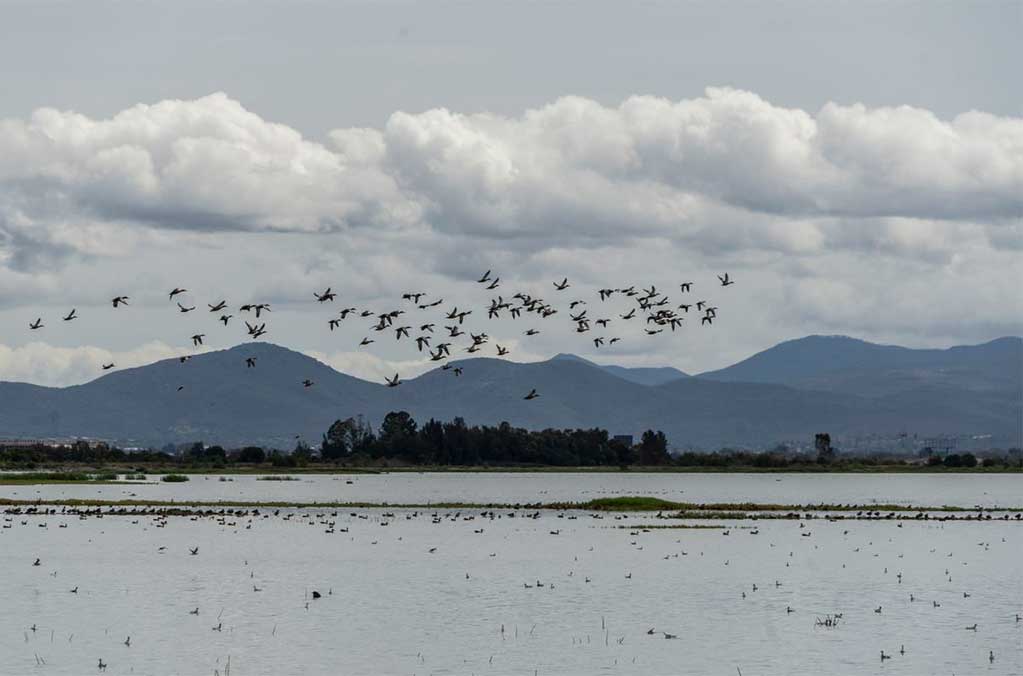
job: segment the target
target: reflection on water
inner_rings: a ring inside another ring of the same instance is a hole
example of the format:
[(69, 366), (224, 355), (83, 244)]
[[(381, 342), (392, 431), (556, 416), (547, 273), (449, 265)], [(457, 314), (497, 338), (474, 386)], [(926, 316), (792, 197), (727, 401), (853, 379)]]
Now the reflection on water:
[[(1014, 522), (698, 522), (725, 528), (640, 530), (650, 515), (596, 518), (586, 513), (543, 512), (535, 519), (503, 510), (493, 519), (477, 514), (374, 509), (342, 512), (298, 510), (196, 518), (32, 516), (6, 514), (0, 536), (0, 674), (93, 674), (101, 658), (113, 674), (224, 674), (229, 657), (231, 674), (737, 674), (896, 674), (1010, 674), (1023, 672), (1023, 622), (1023, 577), (1019, 573), (1022, 525)], [(636, 479), (693, 486), (706, 477), (660, 476)], [(500, 482), (486, 474), (487, 488), (466, 485), (469, 500)], [(612, 484), (611, 476), (584, 477), (590, 489)], [(817, 618), (842, 615), (834, 628), (815, 627)], [(467, 478), (444, 476), (430, 480), (450, 487)], [(773, 477), (741, 479), (769, 490)], [(564, 491), (565, 474), (543, 479)], [(517, 495), (531, 490), (514, 474)], [(413, 486), (422, 477), (394, 477)]]
[(887, 503), (931, 506), (988, 507), (1019, 507), (1023, 501), (1023, 474), (696, 474), (630, 473), (403, 473), (372, 475), (295, 475), (298, 481), (262, 481), (251, 475), (226, 476), (224, 482), (214, 475), (193, 475), (186, 483), (164, 483), (151, 476), (152, 482), (139, 485), (74, 485), (0, 486), (0, 496), (27, 499), (99, 498), (110, 499), (282, 501), (311, 502), (359, 502), (416, 504), (446, 502), (499, 503), (528, 503), (587, 500), (616, 495), (638, 495), (693, 502), (746, 502), (793, 504), (822, 503)]

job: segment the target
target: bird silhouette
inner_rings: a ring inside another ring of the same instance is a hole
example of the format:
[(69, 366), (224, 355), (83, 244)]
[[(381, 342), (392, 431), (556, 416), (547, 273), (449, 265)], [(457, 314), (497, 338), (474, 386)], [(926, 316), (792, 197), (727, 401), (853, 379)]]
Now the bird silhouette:
[(331, 302), (335, 299), (337, 294), (333, 292), (330, 287), (328, 287), (324, 292), (320, 294), (314, 293), (316, 300), (321, 303), (326, 302)]
[(534, 387), (529, 393), (523, 397), (526, 400), (531, 400), (539, 397), (540, 396), (537, 392), (535, 388)]
[(187, 289), (175, 287), (169, 294), (168, 299), (173, 300), (175, 296), (179, 295), (183, 293), (187, 292)]
[(399, 375), (396, 373), (393, 378), (394, 379), (384, 377), (388, 387), (396, 387), (402, 383), (399, 379)]
[(71, 321), (77, 318), (76, 311), (76, 309), (72, 309), (69, 314), (63, 317), (63, 321)]
[(41, 318), (37, 318), (34, 322), (29, 324), (29, 328), (32, 330), (36, 330), (44, 327), (42, 323)]
[(111, 301), (113, 308), (117, 308), (121, 305), (128, 305), (129, 297), (127, 296), (116, 296)]

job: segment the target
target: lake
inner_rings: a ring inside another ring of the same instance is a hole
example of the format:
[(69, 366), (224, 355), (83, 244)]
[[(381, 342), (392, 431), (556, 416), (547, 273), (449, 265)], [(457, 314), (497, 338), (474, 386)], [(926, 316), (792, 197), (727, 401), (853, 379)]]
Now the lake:
[(699, 473), (563, 473), (547, 472), (423, 473), (401, 472), (385, 474), (322, 475), (296, 474), (297, 481), (263, 481), (252, 475), (211, 475), (192, 475), (188, 483), (162, 483), (155, 475), (145, 484), (0, 486), (0, 497), (51, 500), (74, 498), (203, 501), (227, 500), (248, 501), (355, 502), (419, 504), (449, 502), (494, 503), (543, 503), (565, 501), (580, 502), (608, 496), (637, 495), (692, 502), (748, 502), (788, 504), (833, 503), (877, 504), (889, 503), (920, 506), (995, 507), (1020, 507), (1023, 503), (1023, 474), (937, 473), (891, 474)]
[[(1023, 579), (1023, 523), (1016, 521), (657, 520), (656, 515), (514, 510), (294, 509), (200, 516), (25, 514), (7, 508), (0, 531), (0, 674), (96, 674), (101, 659), (108, 674), (307, 674), (486, 675), (837, 674), (1023, 674)], [(271, 482), (236, 476), (230, 482), (199, 476), (184, 484), (0, 487), (3, 494), (122, 498), (122, 490), (155, 499), (244, 499), (541, 502), (636, 494), (688, 500), (1019, 505), (1019, 475), (407, 474), (300, 477), (301, 481)]]
[[(96, 517), (6, 515), (0, 535), (0, 674), (95, 674), (101, 658), (111, 674), (215, 674), (253, 674), (712, 674), (814, 674), (1017, 674), (1023, 671), (1023, 589), (1019, 567), (1023, 525), (1011, 522), (860, 522), (794, 521), (698, 522), (717, 528), (640, 530), (655, 521), (650, 515), (593, 516), (582, 512), (543, 512), (535, 519), (501, 509), (493, 519), (465, 512), (365, 509), (350, 513), (296, 509), (245, 517)], [(820, 627), (817, 620), (840, 613), (837, 627)]]

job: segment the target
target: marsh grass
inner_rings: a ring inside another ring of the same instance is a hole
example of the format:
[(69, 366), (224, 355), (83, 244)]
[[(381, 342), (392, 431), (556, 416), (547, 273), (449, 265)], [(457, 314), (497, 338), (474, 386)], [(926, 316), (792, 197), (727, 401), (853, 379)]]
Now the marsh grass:
[(182, 474), (167, 474), (162, 477), (160, 481), (167, 482), (186, 482), (190, 480), (189, 476)]

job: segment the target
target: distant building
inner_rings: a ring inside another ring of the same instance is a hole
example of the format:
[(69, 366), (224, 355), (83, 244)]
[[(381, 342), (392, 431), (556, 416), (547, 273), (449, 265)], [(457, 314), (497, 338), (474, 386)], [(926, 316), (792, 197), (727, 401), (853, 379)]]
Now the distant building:
[(632, 447), (634, 443), (633, 435), (615, 435), (612, 437), (612, 441), (621, 443), (627, 447)]
[(929, 438), (924, 440), (924, 447), (932, 449), (932, 452), (943, 455), (947, 455), (956, 451), (959, 445), (957, 437), (944, 436), (940, 437)]

